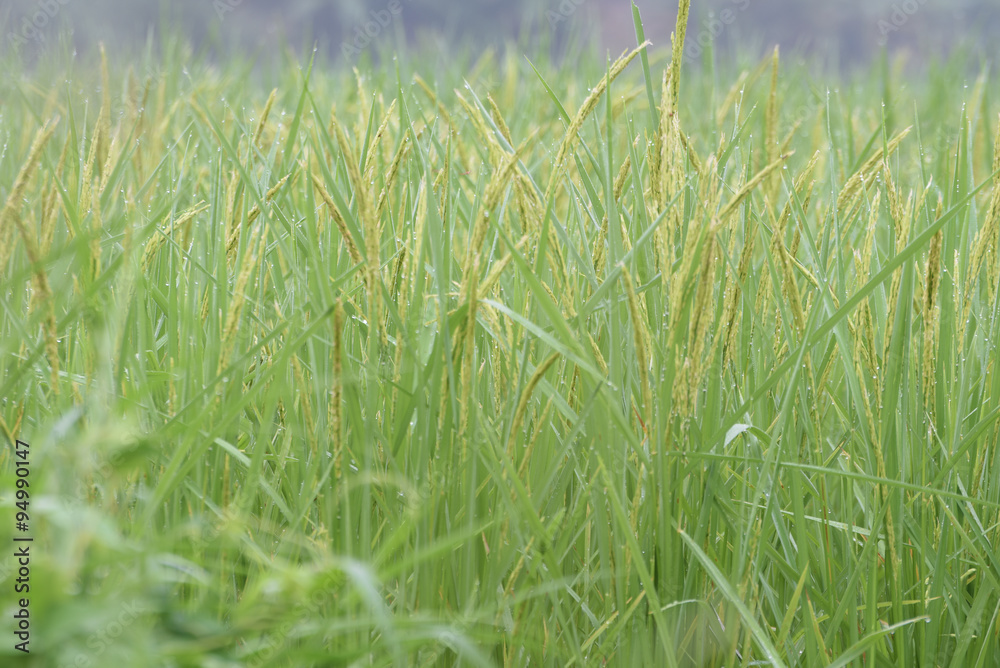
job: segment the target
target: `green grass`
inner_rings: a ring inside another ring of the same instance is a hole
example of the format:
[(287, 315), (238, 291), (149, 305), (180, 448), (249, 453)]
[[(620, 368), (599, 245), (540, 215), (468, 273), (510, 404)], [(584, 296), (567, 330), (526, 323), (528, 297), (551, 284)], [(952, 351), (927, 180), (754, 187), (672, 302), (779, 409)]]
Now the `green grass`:
[[(584, 56), (562, 69), (547, 59), (491, 53), (441, 69), (414, 59), (352, 71), (278, 54), (258, 72), (237, 59), (210, 65), (171, 41), (133, 61), (109, 53), (107, 69), (54, 56), (0, 89), (0, 434), (30, 442), (31, 655), (15, 657), (12, 616), (5, 613), (1, 662), (43, 666), (632, 665), (667, 666), (1000, 666), (1000, 468), (995, 460), (1000, 411), (997, 185), (995, 76), (950, 61), (917, 76), (893, 65), (836, 80), (778, 59), (683, 69), (676, 108), (662, 77), (671, 67), (670, 50), (652, 49), (624, 68)], [(4, 511), (0, 543), (13, 546), (16, 455), (6, 446), (0, 455)], [(12, 611), (16, 568), (9, 555), (0, 574), (3, 606)], [(52, 133), (28, 162), (33, 138), (49, 120)]]

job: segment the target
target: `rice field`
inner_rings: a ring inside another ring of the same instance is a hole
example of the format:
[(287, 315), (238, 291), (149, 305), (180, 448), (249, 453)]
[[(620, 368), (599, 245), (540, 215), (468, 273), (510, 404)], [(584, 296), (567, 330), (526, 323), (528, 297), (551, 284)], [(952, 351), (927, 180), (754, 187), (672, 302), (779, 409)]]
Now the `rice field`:
[[(648, 45), (636, 11), (637, 48), (617, 58), (526, 59), (516, 46), (437, 67), (412, 55), (352, 69), (311, 55), (211, 62), (171, 38), (138, 56), (54, 54), (30, 67), (9, 56), (0, 93), (0, 473), (3, 628), (0, 664), (14, 666), (1000, 666), (1000, 471), (996, 459), (1000, 421), (1000, 253), (1000, 128), (993, 70), (952, 59), (917, 74), (890, 59), (857, 76), (819, 74), (780, 53), (682, 64), (683, 19), (671, 47)], [(18, 569), (12, 539), (30, 534), (30, 655), (17, 649)], [(15, 525), (20, 455), (30, 451), (29, 531)]]

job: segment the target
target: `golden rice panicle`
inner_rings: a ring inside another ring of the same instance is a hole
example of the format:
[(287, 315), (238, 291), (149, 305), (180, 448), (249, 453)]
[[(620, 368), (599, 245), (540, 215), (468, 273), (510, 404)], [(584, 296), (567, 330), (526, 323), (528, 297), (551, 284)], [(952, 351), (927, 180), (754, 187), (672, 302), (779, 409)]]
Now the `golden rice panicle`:
[(28, 156), (25, 162), (20, 169), (3, 207), (0, 211), (0, 232), (9, 229), (11, 225), (18, 227), (28, 251), (30, 261), (36, 263), (40, 261), (35, 242), (35, 236), (22, 228), (23, 224), (19, 214), (29, 182), (38, 167), (43, 149), (53, 134), (59, 118), (53, 118), (45, 123), (36, 133), (29, 149)]
[(338, 145), (344, 157), (350, 182), (353, 187), (363, 230), (365, 247), (366, 283), (369, 308), (369, 321), (383, 346), (387, 341), (387, 336), (382, 320), (383, 308), (380, 281), (381, 245), (379, 224), (375, 218), (370, 196), (351, 146), (341, 124), (334, 119), (334, 130)]
[(167, 237), (171, 235), (176, 231), (183, 229), (196, 215), (208, 209), (209, 205), (204, 203), (200, 203), (181, 214), (170, 226), (162, 231), (158, 230), (146, 243), (140, 264), (140, 272), (147, 275), (150, 266), (155, 259), (157, 253)]
[(528, 138), (515, 152), (507, 154), (502, 162), (497, 166), (491, 179), (486, 188), (482, 204), (473, 226), (470, 242), (470, 250), (463, 275), (465, 282), (469, 276), (475, 275), (478, 279), (478, 274), (471, 271), (474, 265), (478, 268), (482, 257), (482, 247), (488, 231), (490, 217), (496, 209), (514, 177), (516, 168), (520, 159), (530, 144), (532, 138)]
[(670, 111), (676, 116), (679, 105), (679, 88), (683, 53), (691, 2), (690, 0), (680, 0), (675, 30), (672, 36), (672, 51), (670, 69), (671, 90), (670, 99)]
[(409, 133), (405, 133), (401, 141), (400, 145), (395, 154), (392, 162), (385, 176), (384, 184), (379, 196), (374, 215), (376, 220), (381, 220), (381, 216), (391, 194), (397, 178), (401, 164), (408, 153), (410, 145)]
[(846, 182), (836, 200), (836, 210), (845, 212), (854, 206), (855, 199), (862, 187), (869, 188), (875, 183), (874, 175), (879, 164), (893, 154), (901, 142), (912, 131), (912, 125), (899, 132), (887, 143), (886, 147), (880, 147)]
[(312, 171), (310, 174), (315, 188), (326, 205), (329, 213), (335, 224), (347, 249), (349, 257), (354, 264), (358, 265), (362, 264), (363, 260), (360, 252), (356, 245), (346, 224), (331, 196), (325, 187), (321, 179)]
[(449, 127), (455, 127), (447, 107), (439, 100), (437, 95), (420, 75), (415, 73), (413, 76), (413, 80), (421, 89), (430, 100), (435, 104), (437, 111), (441, 117)]
[(514, 414), (506, 450), (509, 457), (513, 457), (514, 445), (516, 443), (518, 434), (522, 428), (528, 404), (535, 389), (548, 369), (560, 358), (559, 352), (554, 352), (537, 366), (525, 387), (520, 398)]
[(259, 148), (261, 147), (261, 141), (264, 129), (268, 120), (271, 109), (276, 98), (278, 88), (273, 88), (262, 111), (253, 135), (252, 143)]
[[(744, 239), (737, 270), (736, 280), (731, 281), (727, 287), (724, 304), (722, 322), (724, 327), (722, 336), (723, 346), (723, 368), (727, 367), (732, 358), (735, 349), (741, 314), (739, 303), (742, 292), (741, 286), (746, 282), (752, 262), (757, 232), (757, 220), (751, 220), (748, 224), (746, 235)], [(735, 242), (736, 235), (732, 234)]]
[[(770, 245), (772, 254), (781, 262), (781, 258), (785, 257), (784, 248), (784, 232), (793, 209), (794, 199), (790, 196), (776, 222)], [(808, 207), (815, 181), (809, 181), (821, 154), (818, 150), (794, 182), (794, 194), (801, 199), (803, 209)], [(770, 272), (764, 271), (757, 289), (757, 295), (753, 311), (762, 316), (769, 307), (772, 297), (777, 298), (783, 286), (773, 286)], [(788, 255), (794, 264), (794, 248)], [(780, 323), (780, 311), (777, 317)]]
[[(60, 209), (59, 190), (54, 182), (48, 189), (48, 193), (44, 198), (43, 202), (39, 240), (39, 250), (42, 257), (48, 255), (54, 238), (56, 223)], [(132, 229), (131, 217), (126, 222), (126, 234)], [(5, 264), (0, 260), (0, 268)]]
[[(895, 235), (895, 252), (900, 254), (909, 241), (911, 214), (913, 199), (912, 194), (904, 206), (902, 195), (896, 188), (886, 161), (884, 165), (884, 171), (886, 182), (886, 192)], [(901, 268), (894, 271), (888, 296), (888, 311), (883, 342), (883, 350), (887, 352), (893, 331), (895, 310), (898, 305), (898, 299), (903, 270)]]
[(749, 75), (748, 70), (743, 70), (732, 85), (716, 111), (715, 120), (716, 127), (722, 127), (730, 111), (734, 108), (736, 101), (742, 97)]
[(718, 215), (720, 223), (726, 224), (730, 216), (736, 212), (740, 204), (772, 173), (780, 168), (783, 164), (794, 152), (779, 156), (776, 160), (768, 165), (743, 186), (731, 199)]
[(383, 119), (369, 143), (366, 158), (366, 164), (364, 165), (363, 172), (366, 180), (371, 181), (376, 163), (375, 157), (395, 111), (397, 100), (393, 99), (389, 107), (385, 112)]
[(668, 115), (667, 109), (669, 93), (668, 74), (666, 70), (662, 74), (661, 89), (661, 98), (660, 111), (657, 128), (652, 141), (649, 145), (647, 151), (648, 157), (650, 186), (648, 192), (648, 197), (652, 201), (654, 213), (658, 214), (662, 206), (663, 188), (662, 165), (663, 141), (666, 134), (665, 128)]
[(652, 421), (653, 401), (649, 373), (651, 365), (647, 343), (648, 335), (645, 318), (642, 311), (632, 278), (625, 264), (620, 264), (623, 283), (628, 300), (629, 311), (633, 329), (633, 334), (642, 400), (642, 412), (644, 423), (649, 426)]
[(465, 111), (477, 133), (482, 141), (486, 146), (488, 152), (490, 164), (495, 168), (499, 166), (503, 161), (504, 155), (504, 151), (497, 140), (493, 131), (488, 125), (479, 108), (473, 105), (464, 98), (461, 94), (456, 91), (456, 99)]
[[(462, 349), (463, 353), (461, 371), (461, 391), (459, 399), (459, 431), (461, 442), (462, 461), (466, 461), (468, 454), (469, 435), (468, 430), (472, 399), (473, 369), (475, 353), (475, 327), (477, 314), (478, 296), (478, 279), (469, 277), (468, 314), (465, 324)], [(478, 271), (479, 260), (475, 260), (473, 270)]]
[[(994, 177), (994, 181), (990, 204), (982, 226), (979, 230), (974, 241), (963, 292), (961, 317), (959, 321), (959, 352), (965, 352), (965, 337), (972, 304), (972, 299), (976, 285), (980, 280), (984, 262), (989, 254), (991, 249), (995, 247), (997, 236), (1000, 231), (1000, 173)], [(994, 173), (1000, 169), (1000, 125), (998, 125), (993, 166)]]
[[(714, 289), (718, 244), (717, 235), (722, 223), (718, 219), (714, 219), (706, 232), (706, 238), (699, 263), (697, 284), (688, 327), (688, 348), (678, 380), (674, 388), (674, 400), (677, 405), (678, 416), (688, 419), (694, 415), (699, 388), (703, 379), (702, 360), (705, 351), (713, 310), (709, 305)], [(671, 301), (671, 321), (679, 316), (672, 309), (680, 310), (680, 303)], [(671, 328), (677, 327), (675, 322)]]
[[(619, 57), (611, 66), (606, 76), (595, 85), (580, 107), (577, 113), (572, 119), (561, 142), (553, 164), (548, 186), (545, 193), (544, 202), (550, 202), (560, 179), (563, 175), (562, 170), (563, 164), (584, 122), (597, 105), (598, 101), (606, 89), (625, 69), (649, 44), (648, 40), (632, 51)], [(688, 0), (683, 4), (690, 4)]]
[[(508, 155), (502, 164), (495, 170), (490, 182), (487, 186), (482, 205), (476, 217), (463, 270), (459, 296), (460, 303), (468, 305), (468, 317), (464, 327), (457, 335), (455, 345), (456, 355), (464, 343), (466, 347), (463, 365), (463, 377), (462, 396), (464, 401), (471, 379), (465, 376), (466, 370), (471, 377), (472, 356), (474, 344), (474, 328), (479, 289), (479, 275), (482, 263), (483, 251), (482, 247), (488, 230), (489, 217), (498, 204), (513, 176), (513, 171), (528, 142), (524, 143), (517, 151)], [(464, 426), (467, 418), (466, 405), (460, 405), (461, 409), (460, 425)]]
[[(269, 203), (290, 178), (293, 174), (289, 174), (281, 179), (271, 188), (265, 193), (264, 200), (264, 204)], [(261, 213), (260, 205), (255, 204), (247, 214), (246, 225), (252, 224)], [(231, 251), (237, 245), (239, 238), (238, 234), (229, 240), (227, 249)]]
[[(102, 169), (108, 156), (108, 144), (110, 140), (111, 114), (111, 86), (107, 58), (103, 41), (99, 46), (101, 61), (102, 103), (98, 121), (99, 131), (95, 137), (97, 148), (96, 156), (98, 169)], [(101, 176), (101, 170), (97, 174)]]
[(333, 338), (332, 385), (328, 410), (328, 427), (334, 463), (334, 481), (339, 481), (342, 477), (343, 431), (341, 416), (341, 410), (343, 379), (343, 371), (342, 367), (343, 351), (344, 310), (342, 300), (338, 300), (334, 308), (333, 319)]
[(309, 394), (311, 383), (307, 381), (307, 376), (302, 366), (298, 353), (294, 353), (291, 358), (292, 369), (296, 385), (296, 397), (301, 408), (303, 421), (310, 454), (314, 457), (318, 450), (318, 441), (316, 433), (316, 427)]
[[(779, 46), (776, 45), (773, 51), (772, 60), (770, 90), (765, 113), (765, 156), (768, 163), (774, 163), (780, 153), (777, 134), (779, 109), (777, 95), (779, 63)], [(773, 172), (766, 181), (764, 192), (765, 196), (772, 206), (776, 206), (778, 190), (780, 186), (779, 174)]]
[(404, 301), (409, 302), (409, 292), (416, 284), (418, 275), (423, 272), (424, 232), (427, 217), (428, 205), (428, 199), (432, 195), (425, 178), (421, 183), (417, 194), (416, 211), (412, 237), (414, 248), (408, 259), (409, 271), (406, 286), (404, 290)]
[[(607, 253), (607, 240), (609, 217), (607, 211), (602, 220), (602, 224), (594, 243), (592, 253), (592, 263), (597, 276), (602, 276)], [(629, 174), (631, 165), (631, 155), (625, 157), (614, 182), (614, 199), (617, 203), (620, 198)]]
[(463, 361), (460, 430), (464, 433), (468, 417), (468, 398), (471, 391), (472, 360), (474, 352), (474, 331), (479, 289), (479, 274), (482, 263), (483, 251), (482, 247), (489, 227), (489, 219), (491, 212), (495, 210), (514, 175), (514, 170), (528, 143), (526, 140), (515, 152), (508, 154), (495, 171), (486, 189), (483, 202), (474, 224), (460, 290), (460, 302), (468, 305), (468, 315), (464, 329), (458, 336), (456, 343), (456, 351), (464, 342), (465, 348)]
[(101, 136), (103, 131), (103, 124), (99, 118), (95, 127), (81, 177), (81, 182), (79, 200), (79, 208), (82, 213), (88, 212), (91, 208), (94, 195), (94, 186), (96, 178), (94, 174), (95, 166), (98, 162), (98, 155), (100, 152)]
[[(45, 123), (36, 133), (29, 150), (27, 159), (19, 171), (5, 203), (0, 212), (0, 240), (9, 235), (4, 232), (12, 225), (16, 226), (24, 245), (26, 254), (33, 267), (33, 280), (35, 292), (32, 302), (46, 304), (48, 309), (44, 322), (46, 354), (50, 364), (50, 381), (53, 394), (59, 395), (59, 363), (54, 301), (51, 299), (52, 293), (36, 240), (37, 230), (29, 230), (21, 217), (20, 210), (28, 184), (40, 161), (43, 149), (53, 135), (58, 118), (53, 118)], [(8, 258), (4, 256), (0, 268), (5, 267)]]
[(941, 253), (943, 238), (943, 231), (939, 231), (931, 239), (924, 292), (923, 315), (922, 387), (925, 410), (933, 416), (934, 410), (934, 394), (936, 378), (935, 370), (937, 329), (939, 324), (937, 300), (941, 273)]
[(511, 133), (494, 99), (490, 93), (486, 95), (492, 119), (500, 131), (501, 134), (508, 143), (513, 147), (513, 142), (511, 137)]
[(258, 239), (251, 239), (244, 254), (238, 276), (234, 285), (232, 301), (230, 302), (222, 334), (222, 345), (216, 374), (221, 374), (229, 364), (230, 358), (235, 346), (239, 323), (244, 304), (247, 300), (247, 289), (250, 277), (259, 257), (264, 251), (269, 228), (265, 224), (260, 231)]
[(39, 162), (42, 149), (52, 135), (57, 119), (52, 119), (37, 131), (29, 150), (28, 159), (19, 172), (3, 207), (0, 211), (0, 271), (6, 267), (14, 248), (12, 238), (16, 227), (28, 249), (29, 261), (38, 262), (32, 257), (39, 258), (47, 251), (37, 247), (34, 234), (26, 234), (26, 230), (21, 230), (19, 211), (29, 181)]
[[(857, 337), (863, 342), (864, 360), (868, 367), (868, 376), (876, 380), (876, 386), (878, 386), (879, 366), (876, 355), (874, 325), (872, 314), (872, 297), (870, 296), (860, 303)], [(876, 192), (872, 205), (866, 235), (858, 261), (857, 272), (857, 282), (859, 287), (866, 283), (871, 273), (872, 260), (874, 249), (874, 238), (879, 215), (880, 193)], [(894, 305), (890, 304), (888, 308), (892, 309)]]

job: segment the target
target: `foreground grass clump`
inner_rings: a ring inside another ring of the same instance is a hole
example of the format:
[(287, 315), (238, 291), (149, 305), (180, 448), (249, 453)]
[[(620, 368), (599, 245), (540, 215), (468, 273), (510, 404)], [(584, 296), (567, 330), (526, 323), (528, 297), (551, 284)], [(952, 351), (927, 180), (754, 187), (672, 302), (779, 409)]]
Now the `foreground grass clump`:
[[(401, 61), (398, 73), (274, 65), (275, 91), (237, 63), (200, 67), (178, 46), (132, 67), (105, 61), (101, 76), (46, 69), (2, 84), (0, 172), (0, 433), (31, 446), (32, 653), (24, 665), (587, 665), (742, 666), (998, 665), (1000, 470), (996, 465), (1000, 387), (997, 365), (1000, 189), (993, 143), (998, 121), (986, 75), (969, 82), (956, 64), (910, 80), (890, 72), (829, 88), (773, 56), (742, 71), (680, 73), (668, 53), (637, 51), (607, 66), (585, 60), (572, 71), (490, 55), (431, 75)], [(9, 447), (0, 456), (5, 507), (14, 511), (14, 458)], [(10, 606), (16, 569), (5, 559), (2, 592)], [(14, 521), (3, 521), (0, 533), (9, 546)]]

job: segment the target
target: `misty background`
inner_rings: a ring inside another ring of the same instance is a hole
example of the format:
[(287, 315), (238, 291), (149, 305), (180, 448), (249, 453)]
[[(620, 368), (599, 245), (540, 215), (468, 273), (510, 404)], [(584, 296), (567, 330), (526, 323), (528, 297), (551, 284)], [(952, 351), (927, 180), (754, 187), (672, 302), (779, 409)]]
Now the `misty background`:
[[(558, 51), (574, 44), (610, 50), (614, 54), (635, 44), (630, 0), (340, 0), (332, 3), (319, 0), (128, 0), (0, 0), (0, 50), (14, 49), (28, 57), (48, 49), (69, 29), (73, 47), (86, 52), (102, 40), (112, 49), (140, 45), (168, 30), (185, 34), (196, 47), (228, 53), (239, 47), (258, 54), (281, 48), (305, 49), (316, 43), (334, 59), (353, 61), (389, 53), (403, 46), (445, 53), (518, 41), (528, 50), (542, 48)], [(688, 59), (698, 60), (708, 44), (721, 51), (738, 47), (762, 52), (779, 43), (785, 53), (809, 54), (838, 67), (865, 62), (881, 53), (883, 46), (917, 61), (949, 54), (959, 48), (992, 60), (1000, 34), (1000, 0), (695, 0), (688, 29)], [(676, 2), (638, 0), (648, 38), (657, 47), (666, 47), (675, 22)]]

